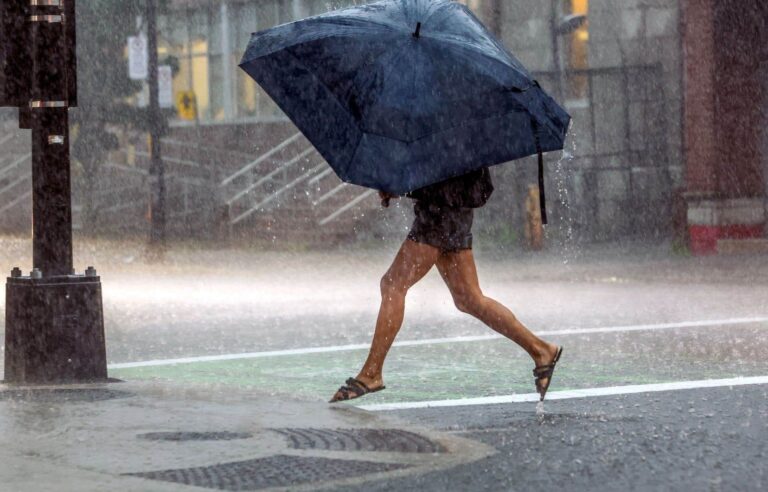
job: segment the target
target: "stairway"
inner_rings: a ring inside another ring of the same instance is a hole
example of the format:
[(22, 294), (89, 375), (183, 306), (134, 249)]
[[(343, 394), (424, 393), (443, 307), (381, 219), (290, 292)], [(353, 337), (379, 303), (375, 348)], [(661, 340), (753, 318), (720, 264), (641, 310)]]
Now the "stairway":
[(274, 242), (299, 242), (305, 244), (326, 244), (341, 241), (354, 235), (366, 226), (366, 214), (379, 206), (374, 191), (342, 182), (314, 148), (300, 133), (295, 133), (220, 181), (220, 187), (226, 212), (225, 216), (232, 235), (241, 237), (265, 239)]
[[(353, 237), (366, 230), (379, 203), (374, 191), (342, 182), (307, 140), (296, 131), (282, 134), (272, 145), (268, 139), (261, 139), (263, 147), (256, 155), (236, 149), (216, 147), (200, 139), (163, 138), (162, 147), (166, 184), (166, 219), (169, 236), (181, 237), (207, 237), (216, 240), (222, 235), (280, 243), (329, 244)], [(150, 155), (142, 134), (133, 139), (137, 144), (111, 153), (100, 167), (93, 197), (96, 231), (120, 234), (145, 234), (149, 228), (148, 205), (153, 176), (149, 175)], [(27, 232), (31, 226), (31, 169), (29, 133), (19, 130), (15, 121), (0, 122), (0, 232)], [(74, 177), (73, 182), (73, 228), (78, 231), (87, 225), (84, 180)]]
[(30, 136), (28, 131), (19, 130), (16, 120), (0, 121), (0, 232), (25, 232), (31, 230), (31, 212), (32, 208), (31, 185), (31, 157)]

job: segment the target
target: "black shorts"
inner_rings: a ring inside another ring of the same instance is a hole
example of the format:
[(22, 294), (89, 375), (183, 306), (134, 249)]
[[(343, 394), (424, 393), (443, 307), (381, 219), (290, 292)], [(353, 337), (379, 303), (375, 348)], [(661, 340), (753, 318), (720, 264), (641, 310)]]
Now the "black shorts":
[(474, 210), (471, 208), (442, 206), (423, 203), (417, 200), (414, 205), (415, 219), (408, 235), (408, 239), (436, 247), (445, 252), (452, 252), (472, 248), (472, 235), (471, 231)]

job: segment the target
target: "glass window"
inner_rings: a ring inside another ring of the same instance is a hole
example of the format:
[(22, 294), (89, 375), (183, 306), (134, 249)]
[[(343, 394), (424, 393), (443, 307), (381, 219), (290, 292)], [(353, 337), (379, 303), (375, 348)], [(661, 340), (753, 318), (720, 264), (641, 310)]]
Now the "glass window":
[(222, 43), (221, 20), (221, 9), (220, 5), (214, 5), (210, 8), (210, 22), (208, 31), (209, 47), (210, 53), (221, 54), (222, 52)]
[[(568, 68), (572, 70), (584, 70), (588, 68), (588, 56), (589, 26), (588, 19), (570, 34), (566, 38), (567, 47), (566, 51)], [(586, 75), (577, 73), (569, 76), (566, 95), (568, 99), (582, 99), (587, 96), (588, 88), (588, 83)], [(566, 11), (570, 15), (588, 15), (589, 4), (589, 0), (568, 0), (569, 5)]]
[(207, 55), (200, 55), (191, 57), (190, 64), (192, 84), (191, 88), (194, 92), (197, 103), (198, 111), (200, 118), (205, 120), (209, 118), (210, 99), (209, 88), (209, 61)]
[(261, 90), (253, 80), (242, 70), (238, 69), (236, 73), (237, 91), (237, 99), (236, 110), (239, 117), (254, 117), (258, 116), (258, 109), (260, 93)]
[(266, 1), (262, 2), (259, 2), (254, 5), (254, 9), (257, 17), (257, 28), (253, 31), (266, 29), (274, 26), (278, 24), (278, 12), (274, 1)]
[(208, 40), (209, 35), (208, 16), (208, 8), (197, 8), (199, 9), (189, 10), (189, 15), (187, 16), (188, 22), (189, 40), (191, 41)]
[(460, 4), (461, 3), (465, 5), (476, 14), (478, 14), (481, 6), (481, 0), (458, 0)]
[(225, 94), (224, 85), (226, 82), (224, 79), (224, 71), (221, 69), (223, 61), (223, 55), (211, 55), (208, 59), (210, 64), (209, 79), (209, 103), (208, 114), (210, 119), (217, 121), (222, 121), (225, 117), (225, 112), (224, 107), (225, 103), (224, 98)]
[[(268, 96), (238, 65), (250, 39), (251, 33), (293, 20), (294, 10), (293, 0), (263, 0), (245, 2), (229, 1), (226, 8), (229, 26), (229, 42), (223, 44), (222, 35), (221, 3), (213, 2), (199, 7), (174, 10), (158, 19), (159, 35), (159, 48), (162, 56), (175, 56), (179, 62), (179, 71), (173, 81), (174, 92), (194, 91), (200, 121), (222, 121), (229, 117), (236, 118), (266, 118), (285, 117)], [(303, 2), (301, 12), (309, 16), (308, 6), (317, 2)], [(228, 54), (222, 52), (229, 43)], [(226, 112), (233, 109), (230, 115)]]
[(252, 33), (260, 30), (257, 6), (253, 3), (247, 3), (236, 6), (232, 6), (230, 11), (232, 20), (230, 30), (232, 37), (231, 45), (236, 53), (244, 53)]

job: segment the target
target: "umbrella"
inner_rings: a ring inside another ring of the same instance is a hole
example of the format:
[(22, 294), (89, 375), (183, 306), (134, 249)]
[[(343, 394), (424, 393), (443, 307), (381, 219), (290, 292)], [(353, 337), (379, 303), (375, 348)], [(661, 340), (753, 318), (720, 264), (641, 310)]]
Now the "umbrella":
[(551, 99), (526, 70), (464, 5), (448, 0), (387, 0), (343, 9), (254, 33), (239, 66), (258, 82), (315, 147), (342, 180), (398, 195), (485, 167), (535, 154), (539, 154), (539, 183), (541, 188), (542, 218), (545, 222), (542, 153), (562, 149), (571, 117)]

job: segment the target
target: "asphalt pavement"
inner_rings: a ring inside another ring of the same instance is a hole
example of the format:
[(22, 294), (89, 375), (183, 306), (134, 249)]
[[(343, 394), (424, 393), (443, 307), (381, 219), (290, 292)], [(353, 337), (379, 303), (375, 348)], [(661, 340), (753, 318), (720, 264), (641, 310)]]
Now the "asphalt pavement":
[(367, 491), (411, 490), (432, 491), (452, 490), (587, 491), (648, 490), (712, 491), (765, 490), (768, 485), (768, 385), (756, 385), (565, 400), (546, 402), (544, 412), (537, 413), (535, 404), (493, 405), (400, 411), (392, 413), (405, 420), (481, 442), (495, 449), (495, 454), (481, 461), (407, 479), (395, 479), (366, 486)]
[[(76, 257), (93, 257), (103, 282), (110, 375), (125, 380), (133, 396), (101, 402), (53, 405), (83, 417), (107, 404), (139, 416), (148, 408), (167, 408), (166, 420), (142, 432), (239, 432), (243, 429), (225, 425), (225, 407), (191, 396), (202, 391), (226, 396), (241, 415), (254, 410), (250, 429), (289, 428), (291, 416), (278, 411), (281, 401), (291, 401), (296, 414), (320, 414), (334, 408), (352, 412), (357, 422), (346, 427), (409, 429), (433, 442), (455, 438), (474, 451), (445, 455), (406, 472), (362, 470), (359, 481), (348, 485), (328, 479), (281, 486), (364, 490), (754, 490), (766, 487), (766, 437), (768, 421), (768, 256), (740, 256), (697, 258), (674, 255), (662, 247), (603, 248), (579, 253), (513, 254), (479, 250), (475, 253), (483, 291), (510, 307), (522, 321), (542, 336), (566, 347), (547, 402), (537, 412), (530, 361), (520, 349), (456, 309), (438, 275), (433, 271), (409, 293), (405, 323), (385, 367), (386, 390), (349, 404), (327, 407), (325, 400), (364, 360), (378, 306), (378, 280), (394, 254), (394, 246), (366, 251), (256, 253), (239, 250), (174, 250), (162, 266), (141, 261), (140, 246), (99, 244), (77, 251)], [(232, 462), (248, 461), (243, 476), (275, 463), (255, 461), (285, 452), (263, 453), (259, 438), (240, 441), (244, 454)], [(216, 413), (211, 425), (186, 425), (183, 418), (173, 418), (173, 406), (186, 406)], [(2, 414), (7, 427), (27, 405), (40, 405), (3, 390)], [(67, 420), (32, 439), (38, 446), (67, 433)], [(211, 474), (214, 458), (198, 460), (187, 454), (186, 467)], [(63, 463), (31, 448), (33, 461)], [(265, 424), (256, 418), (260, 412), (273, 418), (279, 414), (284, 423)], [(4, 262), (25, 264), (23, 254), (13, 256), (6, 247)], [(135, 470), (167, 472), (175, 468), (145, 464)], [(163, 490), (157, 481), (144, 482), (137, 490)], [(408, 459), (392, 458), (389, 463), (408, 463)], [(329, 417), (327, 428), (341, 428)], [(378, 453), (374, 462), (388, 462)], [(142, 447), (149, 461), (153, 452)]]

